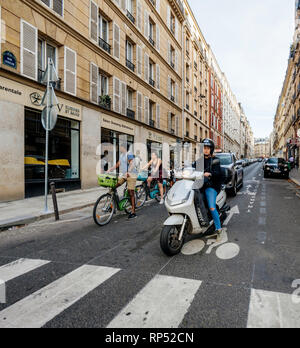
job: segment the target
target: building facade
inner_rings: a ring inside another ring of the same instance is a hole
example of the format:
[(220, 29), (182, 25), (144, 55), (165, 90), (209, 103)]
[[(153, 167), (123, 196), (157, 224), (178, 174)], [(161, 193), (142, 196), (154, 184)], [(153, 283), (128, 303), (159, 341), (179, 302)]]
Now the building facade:
[(300, 156), (300, 5), (298, 0), (296, 1), (295, 16), (295, 29), (294, 40), (290, 50), (288, 65), (285, 77), (274, 120), (273, 137), (273, 149), (272, 153), (276, 156), (286, 159), (286, 160), (293, 156), (299, 164)]
[(258, 158), (268, 158), (271, 156), (270, 149), (270, 142), (269, 138), (264, 138), (266, 139), (255, 139), (255, 157)]
[(73, 2), (69, 0), (24, 0), (10, 1), (0, 0), (1, 19), (5, 27), (5, 36), (2, 40), (0, 76), (1, 151), (0, 200), (20, 199), (42, 194), (45, 162), (45, 135), (40, 122), (42, 108), (40, 102), (45, 90), (43, 77), (48, 58), (52, 58), (60, 79), (54, 86), (58, 101), (59, 115), (57, 125), (50, 135), (49, 158), (49, 176), (60, 187), (71, 189), (96, 187), (97, 182), (96, 170), (101, 154), (96, 152), (101, 142), (115, 150), (110, 162), (114, 164), (118, 155), (118, 144), (124, 141), (145, 143), (149, 149), (154, 145), (160, 150), (163, 143), (174, 144), (183, 137), (182, 118), (182, 41), (184, 9), (180, 1), (116, 1), (102, 0)]
[[(196, 157), (196, 146), (202, 139), (210, 137), (215, 141), (217, 149), (224, 150), (223, 97), (222, 73), (215, 57), (201, 31), (187, 0), (83, 0), (79, 1), (63, 0), (0, 0), (0, 56), (0, 166), (0, 202), (42, 195), (44, 190), (45, 162), (45, 133), (40, 119), (45, 106), (41, 104), (46, 89), (45, 77), (49, 59), (53, 61), (59, 80), (52, 83), (57, 99), (58, 120), (55, 128), (50, 132), (49, 145), (49, 178), (59, 189), (68, 190), (94, 188), (97, 184), (97, 172), (105, 151), (109, 150), (108, 164), (113, 166), (119, 158), (119, 144), (141, 144), (143, 161), (147, 161), (155, 150), (161, 157), (164, 144), (168, 145), (170, 166), (174, 164), (174, 148), (180, 143), (190, 143), (193, 161)], [(230, 93), (226, 101), (227, 131), (232, 151), (237, 152), (239, 131), (236, 100)]]

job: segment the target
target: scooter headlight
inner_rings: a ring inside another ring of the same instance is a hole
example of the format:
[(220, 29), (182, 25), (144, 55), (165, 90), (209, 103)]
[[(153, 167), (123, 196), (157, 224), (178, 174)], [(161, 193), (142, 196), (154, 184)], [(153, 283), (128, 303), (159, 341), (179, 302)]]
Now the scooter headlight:
[(173, 207), (176, 206), (184, 204), (189, 200), (191, 192), (188, 192), (187, 196), (183, 199), (178, 200), (174, 199), (174, 198), (171, 193), (170, 191), (167, 197), (167, 203), (168, 205)]

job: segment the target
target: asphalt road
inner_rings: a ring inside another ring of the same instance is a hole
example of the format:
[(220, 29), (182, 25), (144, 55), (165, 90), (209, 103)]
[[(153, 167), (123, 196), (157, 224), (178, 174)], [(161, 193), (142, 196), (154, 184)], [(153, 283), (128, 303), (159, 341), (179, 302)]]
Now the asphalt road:
[(190, 242), (189, 247), (200, 248), (196, 254), (188, 255), (181, 254), (170, 259), (162, 253), (159, 243), (160, 232), (167, 213), (164, 207), (155, 204), (146, 207), (139, 212), (137, 220), (128, 222), (125, 216), (118, 216), (107, 227), (99, 228), (94, 223), (89, 209), (65, 216), (63, 221), (55, 223), (51, 220), (0, 234), (0, 278), (6, 282), (6, 304), (0, 304), (0, 327), (154, 327), (204, 328), (269, 327), (300, 327), (300, 306), (299, 302), (300, 274), (300, 200), (296, 195), (296, 187), (286, 180), (264, 179), (261, 164), (256, 164), (245, 169), (244, 187), (235, 198), (228, 198), (233, 213), (228, 225), (228, 237), (221, 246), (211, 245), (209, 240), (203, 238), (202, 249), (198, 239)]

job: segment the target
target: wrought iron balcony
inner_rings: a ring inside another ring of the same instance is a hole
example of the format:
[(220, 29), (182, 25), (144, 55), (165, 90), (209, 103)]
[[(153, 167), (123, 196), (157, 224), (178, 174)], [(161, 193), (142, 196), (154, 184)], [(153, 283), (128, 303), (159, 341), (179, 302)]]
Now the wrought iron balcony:
[(126, 59), (126, 66), (131, 70), (134, 72), (135, 70), (135, 66), (130, 60)]
[(133, 15), (127, 10), (127, 16), (132, 23), (135, 24), (135, 19)]
[(175, 97), (174, 96), (170, 96), (172, 97), (170, 98), (172, 102), (175, 102)]
[(194, 116), (197, 117), (198, 115), (197, 111), (194, 111)]
[[(43, 83), (45, 85), (47, 84), (44, 82), (42, 82), (42, 80), (44, 76), (45, 72), (44, 70), (38, 69), (38, 81), (39, 83)], [(57, 90), (61, 90), (61, 80), (59, 77), (59, 81), (55, 82), (52, 82), (52, 84), (53, 88)]]
[(176, 130), (172, 129), (170, 131), (172, 135), (175, 135), (175, 131)]
[(130, 109), (127, 109), (127, 117), (131, 119), (135, 119), (135, 112)]
[(154, 121), (150, 119), (149, 124), (151, 127), (155, 128), (155, 121)]
[(99, 46), (108, 53), (111, 54), (111, 46), (105, 41), (100, 37), (99, 38)]
[(175, 65), (174, 62), (170, 61), (172, 62), (170, 64), (173, 69), (175, 69)]
[(149, 40), (150, 44), (154, 47), (155, 47), (155, 42), (151, 36), (150, 35)]
[(155, 87), (155, 81), (150, 78), (149, 79), (149, 84), (153, 87)]
[(186, 108), (188, 111), (190, 108), (190, 107), (187, 103)]

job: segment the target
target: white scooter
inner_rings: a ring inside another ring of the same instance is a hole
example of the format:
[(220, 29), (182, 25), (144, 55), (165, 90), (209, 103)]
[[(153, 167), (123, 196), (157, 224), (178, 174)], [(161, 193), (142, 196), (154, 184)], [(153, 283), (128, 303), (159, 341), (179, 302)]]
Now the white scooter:
[[(204, 172), (198, 172), (193, 168), (188, 168), (175, 173), (176, 178), (178, 180), (169, 192), (165, 201), (165, 205), (170, 216), (165, 222), (160, 241), (163, 252), (168, 256), (173, 256), (179, 254), (185, 242), (187, 235), (207, 235), (214, 227), (214, 222), (209, 211), (208, 215), (211, 219), (208, 227), (202, 227), (198, 218), (195, 206), (195, 189), (201, 189), (204, 184)], [(226, 204), (227, 198), (226, 189), (226, 185), (224, 185), (217, 198), (217, 209), (220, 215), (221, 223), (223, 224), (227, 217), (227, 213), (231, 208)], [(229, 176), (231, 175), (227, 171), (225, 175), (226, 181), (230, 180)]]

